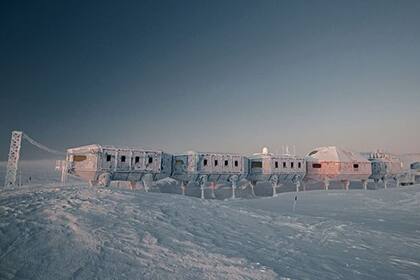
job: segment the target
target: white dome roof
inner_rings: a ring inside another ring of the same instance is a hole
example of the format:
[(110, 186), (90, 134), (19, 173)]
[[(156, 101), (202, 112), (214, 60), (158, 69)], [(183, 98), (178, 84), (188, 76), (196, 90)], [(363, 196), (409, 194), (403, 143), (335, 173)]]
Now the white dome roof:
[(341, 162), (370, 162), (361, 155), (362, 154), (357, 153), (334, 146), (329, 146), (327, 147), (320, 147), (315, 149), (306, 155), (306, 160), (311, 161), (320, 161)]

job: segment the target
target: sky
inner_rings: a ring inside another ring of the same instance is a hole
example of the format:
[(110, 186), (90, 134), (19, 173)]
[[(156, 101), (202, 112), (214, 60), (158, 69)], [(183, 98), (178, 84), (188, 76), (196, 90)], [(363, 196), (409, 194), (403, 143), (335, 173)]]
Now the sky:
[[(249, 1), (245, 0), (231, 1), (2, 1), (0, 7), (0, 160), (7, 160), (11, 130), (21, 130), (45, 145), (58, 150), (94, 143), (148, 148), (180, 153), (190, 150), (251, 154), (266, 146), (273, 152), (281, 152), (283, 145), (295, 146), (298, 154), (305, 154), (315, 147), (335, 145), (358, 151), (382, 149), (395, 153), (420, 152), (420, 1)], [(22, 159), (37, 159), (51, 157), (25, 142), (22, 151)]]

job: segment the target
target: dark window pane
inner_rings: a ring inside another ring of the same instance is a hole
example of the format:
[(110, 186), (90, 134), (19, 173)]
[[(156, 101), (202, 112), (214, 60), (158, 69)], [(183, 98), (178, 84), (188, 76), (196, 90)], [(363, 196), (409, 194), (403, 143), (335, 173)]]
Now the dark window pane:
[(73, 157), (73, 161), (78, 162), (79, 162), (83, 161), (87, 159), (87, 156), (83, 155), (74, 155)]
[(204, 159), (203, 164), (205, 166), (207, 166), (208, 162), (207, 159)]
[(137, 155), (135, 158), (135, 163), (139, 163), (140, 159), (139, 155), (138, 157)]
[(215, 166), (219, 165), (218, 164), (218, 160), (215, 160), (214, 163)]
[(153, 162), (153, 157), (149, 156), (148, 158), (148, 162), (149, 164)]
[(290, 165), (291, 168), (294, 168), (294, 162), (291, 162)]
[(353, 164), (353, 166), (355, 169), (359, 168), (359, 164)]
[(111, 161), (111, 155), (107, 155), (106, 158), (107, 162)]
[(317, 163), (315, 163), (311, 165), (313, 166), (311, 167), (316, 168), (321, 168), (321, 164)]
[(310, 156), (311, 156), (317, 153), (318, 151), (317, 152), (316, 150), (311, 152), (307, 155)]
[(236, 159), (234, 163), (235, 167), (238, 167), (238, 161)]
[(283, 162), (283, 168), (286, 168), (286, 162)]
[(301, 168), (301, 162), (298, 162), (298, 168)]
[(251, 168), (262, 168), (262, 161), (252, 161), (251, 164)]
[(125, 162), (126, 160), (126, 156), (121, 156), (121, 162)]
[(225, 166), (228, 166), (228, 160), (225, 160), (224, 163)]
[(276, 160), (275, 164), (275, 168), (278, 168), (278, 162)]

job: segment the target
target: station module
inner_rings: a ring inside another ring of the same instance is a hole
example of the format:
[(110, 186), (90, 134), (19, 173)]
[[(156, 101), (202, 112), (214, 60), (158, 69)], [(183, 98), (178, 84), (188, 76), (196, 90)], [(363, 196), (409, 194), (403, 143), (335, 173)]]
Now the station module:
[(161, 151), (146, 150), (129, 148), (119, 148), (112, 146), (104, 146), (95, 144), (69, 149), (67, 151), (67, 165), (68, 173), (78, 176), (94, 185), (98, 184), (104, 186), (108, 186), (112, 180), (121, 181), (129, 181), (132, 185), (141, 180), (148, 191), (152, 181), (162, 179), (171, 175), (171, 170), (172, 156)]
[(402, 161), (398, 158), (390, 154), (380, 151), (375, 152), (368, 154), (368, 159), (371, 163), (372, 167), (372, 173), (369, 179), (373, 179), (375, 183), (377, 183), (382, 180), (384, 184), (385, 189), (389, 180), (392, 179), (396, 181), (397, 185), (401, 184), (400, 183), (400, 179), (403, 179), (404, 175), (404, 166)]
[(367, 188), (367, 181), (371, 175), (371, 163), (360, 154), (333, 146), (326, 147), (321, 147), (312, 151), (306, 156), (307, 164), (307, 173), (304, 180), (311, 181), (316, 181), (323, 182), (325, 189), (328, 189), (331, 181), (339, 181), (343, 183), (345, 189), (348, 189), (351, 181), (361, 181), (365, 189)]
[(270, 182), (273, 189), (273, 195), (276, 195), (277, 188), (286, 183), (291, 183), (296, 184), (296, 189), (298, 192), (302, 179), (304, 178), (306, 171), (306, 164), (304, 158), (288, 154), (277, 155), (272, 153), (269, 153), (268, 148), (264, 148), (262, 152), (249, 157), (249, 161), (250, 169), (247, 178), (250, 182), (253, 191), (258, 181), (259, 182)]
[(196, 182), (200, 185), (201, 191), (201, 195), (204, 199), (204, 190), (208, 182), (211, 186), (210, 188), (213, 197), (215, 196), (214, 192), (216, 183), (230, 183), (232, 187), (232, 197), (235, 197), (235, 192), (238, 181), (245, 178), (248, 173), (248, 161), (246, 157), (240, 155), (227, 153), (194, 152), (192, 151), (185, 154), (175, 155), (173, 157), (173, 168), (171, 177), (181, 182), (181, 186), (183, 193), (185, 193), (185, 189), (189, 182)]

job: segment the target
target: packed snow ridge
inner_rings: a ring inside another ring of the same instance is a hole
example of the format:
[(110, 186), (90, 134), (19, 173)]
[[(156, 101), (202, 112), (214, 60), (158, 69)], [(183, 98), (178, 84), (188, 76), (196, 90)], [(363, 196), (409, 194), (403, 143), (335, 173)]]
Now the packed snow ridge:
[(0, 279), (358, 279), (420, 279), (420, 185), (409, 187), (370, 191), (356, 190), (345, 191), (339, 190), (284, 193), (274, 198), (226, 200), (202, 200), (192, 197), (161, 193), (149, 193), (113, 188), (90, 188), (83, 184), (63, 187), (45, 186), (0, 191)]

